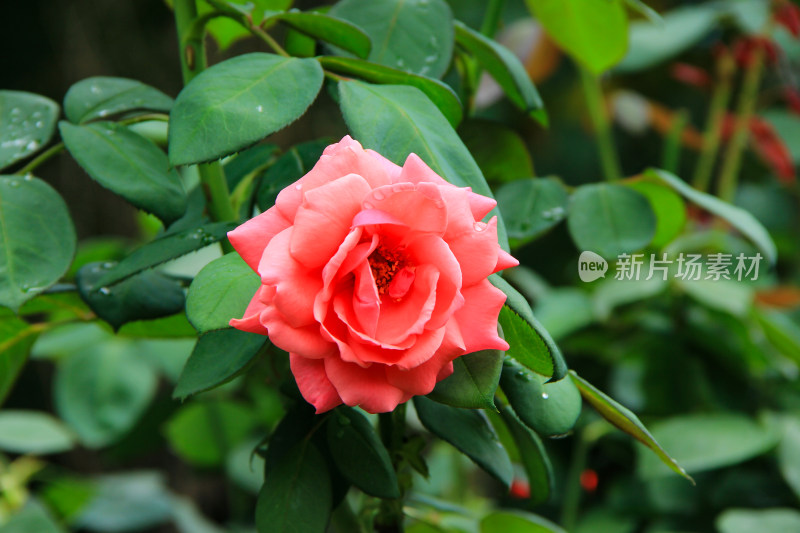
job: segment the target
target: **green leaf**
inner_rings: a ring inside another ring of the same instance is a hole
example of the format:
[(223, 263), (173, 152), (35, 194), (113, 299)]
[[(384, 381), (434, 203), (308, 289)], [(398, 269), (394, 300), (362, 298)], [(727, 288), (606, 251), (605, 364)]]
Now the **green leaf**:
[(693, 46), (716, 27), (719, 7), (711, 4), (702, 4), (676, 8), (661, 16), (661, 21), (642, 20), (631, 22), (629, 29), (630, 44), (627, 53), (616, 69), (622, 72), (632, 72), (647, 69), (672, 58)]
[(20, 372), (26, 363), (30, 350), (38, 335), (37, 330), (24, 321), (15, 317), (3, 317), (0, 321), (0, 407), (12, 389)]
[(243, 149), (291, 123), (302, 115), (315, 99), (323, 82), (323, 72), (318, 62), (310, 58), (287, 58), (267, 53), (252, 53), (235, 57), (214, 65), (198, 75), (178, 95), (170, 115), (169, 144), (169, 160), (174, 165), (199, 163), (217, 159)]
[(332, 494), (330, 477), (325, 460), (312, 443), (306, 441), (289, 452), (275, 469), (267, 471), (264, 484), (259, 494), (256, 506), (256, 525), (258, 533), (324, 533), (332, 510)]
[(139, 355), (137, 348), (129, 342), (114, 339), (92, 345), (71, 355), (59, 364), (55, 378), (54, 389), (56, 409), (60, 416), (78, 435), (82, 443), (89, 448), (100, 448), (115, 441), (132, 428), (149, 404), (156, 392), (157, 378), (151, 365)]
[(665, 183), (688, 200), (725, 220), (754, 243), (758, 247), (770, 264), (774, 264), (777, 258), (777, 253), (775, 245), (767, 230), (748, 212), (743, 209), (734, 206), (715, 197), (692, 188), (678, 177), (668, 172), (657, 169), (649, 169), (644, 175), (651, 176)]
[(507, 300), (499, 315), (499, 322), (503, 330), (504, 335), (511, 348), (505, 354), (528, 368), (542, 375), (552, 376), (551, 381), (556, 381), (561, 379), (566, 375), (567, 367), (560, 350), (548, 332), (534, 316), (527, 300), (512, 286), (498, 275), (492, 275), (488, 280), (506, 294)]
[(689, 476), (684, 468), (679, 465), (677, 461), (670, 456), (641, 422), (635, 414), (608, 396), (572, 371), (570, 371), (570, 376), (579, 390), (584, 399), (604, 418), (614, 426), (638, 440), (653, 451), (659, 459), (671, 469), (694, 484), (694, 480)]
[(184, 308), (185, 299), (183, 290), (180, 284), (158, 272), (146, 271), (113, 286), (97, 289), (96, 283), (115, 264), (111, 263), (96, 262), (84, 265), (76, 274), (76, 282), (81, 296), (95, 313), (117, 330), (125, 323), (139, 320), (161, 318), (181, 312)]
[(622, 0), (526, 0), (526, 4), (553, 39), (575, 59), (586, 66), (596, 75), (606, 71), (622, 59), (628, 47), (628, 20)]
[(522, 511), (516, 511), (507, 510), (505, 511), (495, 511), (485, 516), (480, 523), (480, 533), (566, 533), (562, 528), (546, 519), (536, 515)]
[(25, 302), (45, 290), (65, 274), (69, 267), (75, 252), (76, 240), (75, 230), (66, 205), (60, 195), (49, 185), (43, 181), (29, 176), (0, 176), (0, 306), (8, 307), (15, 311)]
[(800, 364), (800, 326), (788, 316), (777, 311), (755, 307), (752, 312), (770, 343), (774, 346), (785, 356), (793, 360), (796, 364)]
[(795, 494), (800, 498), (800, 419), (796, 416), (784, 416), (781, 421), (783, 432), (777, 451), (778, 466), (782, 476), (786, 482)]
[(451, 10), (444, 0), (387, 0), (366, 3), (360, 0), (340, 0), (329, 11), (330, 16), (349, 21), (362, 29), (372, 41), (372, 48), (367, 60), (406, 71), (439, 79), (444, 74), (451, 61), (453, 45), (453, 26)]
[(224, 165), (224, 171), (229, 190), (233, 191), (248, 175), (255, 172), (257, 173), (273, 163), (279, 149), (278, 145), (270, 144), (259, 144), (239, 153), (234, 157), (227, 160)]
[(181, 407), (165, 426), (165, 435), (172, 449), (184, 460), (197, 466), (208, 467), (218, 466), (222, 464), (228, 451), (249, 437), (257, 423), (253, 411), (244, 403), (228, 400), (193, 401)]
[(525, 68), (517, 57), (505, 47), (475, 31), (459, 21), (455, 21), (455, 38), (458, 45), (474, 55), (480, 65), (497, 81), (514, 105), (544, 125), (548, 123), (547, 114), (541, 99)]
[(363, 59), (368, 57), (372, 46), (369, 36), (357, 26), (347, 21), (320, 13), (293, 10), (288, 12), (275, 14), (267, 17), (267, 20), (279, 20), (285, 24), (313, 38), (324, 41), (357, 56)]
[(511, 360), (507, 360), (504, 364), (500, 381), (500, 385), (515, 413), (525, 424), (543, 436), (552, 437), (562, 436), (572, 430), (581, 412), (581, 395), (574, 383), (569, 378), (550, 383), (546, 382), (547, 378), (532, 372)]
[(571, 287), (550, 290), (538, 300), (536, 308), (536, 316), (540, 321), (542, 325), (554, 339), (563, 339), (573, 332), (581, 329), (591, 324), (596, 320), (592, 308), (592, 302), (586, 293), (580, 289)]
[(228, 327), (231, 318), (241, 318), (244, 312), (260, 285), (260, 278), (241, 258), (238, 254), (228, 254), (206, 265), (195, 277), (189, 289), (186, 305), (186, 313), (190, 321), (200, 333)]
[(40, 455), (65, 452), (73, 448), (75, 437), (63, 423), (48, 414), (43, 412), (23, 410), (3, 410), (0, 414), (0, 449), (11, 453)]
[(354, 76), (371, 83), (382, 84), (407, 85), (420, 89), (437, 107), (453, 127), (457, 127), (463, 117), (463, 112), (460, 100), (453, 90), (446, 84), (438, 80), (422, 76), (391, 67), (358, 59), (343, 57), (322, 56), (317, 59), (325, 69), (349, 76)]
[(258, 354), (267, 341), (265, 336), (229, 328), (206, 332), (200, 336), (196, 345), (181, 374), (173, 394), (174, 398), (184, 399), (188, 396), (214, 388), (229, 381), (238, 375)]
[(656, 217), (646, 196), (620, 185), (610, 184), (592, 184), (580, 186), (573, 194), (569, 206), (568, 229), (579, 250), (596, 252), (607, 259), (613, 259), (623, 253), (632, 253), (648, 245), (653, 239), (656, 229)]
[(92, 77), (80, 81), (71, 86), (64, 98), (64, 113), (69, 121), (76, 124), (82, 123), (95, 119), (130, 111), (147, 110), (167, 112), (171, 109), (174, 100), (160, 91), (152, 87), (135, 80), (115, 77)]
[(491, 183), (502, 183), (535, 176), (531, 157), (525, 143), (517, 132), (497, 122), (486, 120), (469, 119), (460, 126), (458, 132), (469, 151), (475, 159), (487, 181)]
[(82, 511), (75, 521), (75, 529), (98, 532), (117, 532), (150, 530), (169, 521), (173, 512), (173, 496), (166, 485), (166, 481), (162, 473), (145, 470), (98, 476), (95, 481), (94, 497)]
[(568, 196), (565, 187), (557, 178), (530, 178), (516, 180), (502, 186), (496, 193), (499, 209), (503, 214), (508, 234), (510, 239), (525, 242), (535, 238), (559, 223), (566, 215)]
[[(223, 3), (235, 14), (249, 13), (254, 24), (258, 25), (263, 21), (265, 13), (273, 11), (283, 11), (289, 8), (294, 0), (227, 0)], [(207, 30), (217, 43), (219, 47), (223, 51), (230, 47), (233, 43), (251, 35), (247, 28), (234, 19), (219, 17), (208, 21), (206, 25)], [(201, 16), (218, 10), (204, 0), (197, 0), (198, 14)], [(165, 0), (169, 3), (173, 0)]]
[(507, 453), (500, 443), (497, 435), (482, 411), (455, 408), (435, 402), (425, 397), (417, 396), (414, 400), (414, 405), (421, 422), (431, 433), (448, 442), (470, 458), (479, 466), (509, 488), (513, 476), (513, 469)]
[(186, 318), (185, 313), (180, 313), (172, 316), (159, 319), (138, 321), (126, 323), (118, 330), (118, 335), (125, 337), (130, 337), (135, 338), (139, 337), (154, 338), (174, 338), (189, 337), (193, 338), (197, 335), (196, 331)]
[(336, 465), (348, 481), (370, 495), (382, 498), (400, 498), (397, 478), (388, 452), (368, 420), (356, 410), (348, 407), (338, 407), (327, 422), (327, 437), (328, 447)]
[(494, 394), (498, 385), (504, 356), (504, 352), (497, 350), (483, 350), (458, 357), (453, 361), (454, 371), (452, 375), (436, 384), (435, 389), (427, 396), (432, 400), (455, 407), (473, 409), (496, 409), (494, 402)]
[(523, 424), (511, 408), (507, 406), (499, 411), (517, 447), (528, 481), (530, 489), (529, 503), (533, 506), (545, 503), (549, 500), (554, 483), (554, 476), (552, 466), (543, 444), (538, 435)]
[(670, 243), (684, 228), (687, 218), (686, 206), (682, 199), (675, 191), (659, 182), (655, 182), (648, 178), (640, 178), (633, 180), (626, 180), (624, 184), (645, 196), (650, 203), (656, 218), (656, 231), (650, 245), (660, 248)]
[[(393, 162), (402, 165), (410, 153), (415, 153), (438, 174), (456, 186), (470, 186), (474, 192), (492, 198), (491, 191), (475, 161), (440, 111), (416, 87), (388, 85), (372, 85), (356, 81), (339, 82), (340, 103), (345, 120), (354, 137), (367, 148), (371, 148)], [(498, 239), (503, 249), (508, 249), (506, 231), (499, 210), (495, 209), (489, 214), (498, 215)]]
[[(763, 426), (742, 415), (722, 412), (685, 415), (673, 417), (652, 425), (652, 437), (659, 441), (688, 472), (695, 473), (740, 463), (762, 454), (775, 447), (779, 438), (778, 432)], [(666, 474), (668, 470), (651, 454), (639, 454), (639, 473), (646, 478), (651, 478)]]
[(642, 0), (626, 0), (627, 6), (632, 10), (640, 14), (653, 23), (661, 23), (663, 20), (659, 13), (649, 6)]
[(715, 522), (717, 530), (721, 533), (751, 533), (755, 531), (762, 533), (784, 533), (792, 531), (800, 531), (800, 512), (791, 508), (773, 508), (769, 509), (727, 509), (718, 516)]
[(90, 176), (104, 187), (121, 196), (137, 207), (155, 215), (167, 224), (179, 219), (187, 209), (187, 195), (177, 171), (171, 168), (165, 155), (155, 144), (120, 124), (101, 121), (79, 127), (62, 120), (58, 125), (65, 145), (75, 159)]
[(284, 153), (265, 173), (261, 181), (257, 194), (257, 200), (260, 208), (263, 212), (273, 206), (278, 195), (282, 189), (298, 180), (309, 171), (310, 171), (320, 158), (326, 146), (332, 143), (327, 140), (316, 140), (295, 145)]
[(148, 269), (170, 260), (207, 246), (226, 238), (227, 232), (235, 228), (237, 223), (229, 222), (215, 222), (197, 228), (189, 229), (176, 233), (165, 235), (146, 244), (136, 250), (112, 268), (97, 282), (98, 286), (110, 286), (144, 270)]
[(37, 533), (64, 533), (65, 531), (51, 515), (45, 507), (35, 499), (29, 499), (22, 509), (8, 517), (8, 521), (4, 522), (2, 529), (3, 533), (30, 533), (35, 531)]
[(0, 94), (0, 169), (8, 166), (19, 160), (39, 151), (52, 138), (59, 113), (59, 106), (50, 99), (31, 93), (2, 90)]

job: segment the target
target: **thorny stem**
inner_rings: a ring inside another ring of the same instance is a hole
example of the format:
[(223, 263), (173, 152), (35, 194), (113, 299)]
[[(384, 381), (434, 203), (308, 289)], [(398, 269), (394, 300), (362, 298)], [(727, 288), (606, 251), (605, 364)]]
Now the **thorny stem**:
[(621, 179), (621, 171), (614, 144), (610, 123), (604, 101), (600, 79), (583, 66), (579, 66), (583, 88), (589, 112), (597, 138), (598, 148), (604, 175), (606, 180), (612, 182)]
[(718, 154), (724, 121), (731, 93), (732, 78), (735, 68), (734, 60), (729, 53), (724, 52), (719, 58), (717, 64), (717, 79), (710, 105), (709, 114), (704, 135), (702, 148), (693, 179), (693, 186), (704, 193), (708, 190), (714, 165)]
[[(180, 51), (180, 56), (184, 86), (193, 80), (198, 74), (204, 70), (207, 64), (206, 54), (203, 40), (204, 32), (202, 26), (199, 30), (195, 22), (198, 17), (195, 0), (174, 0), (174, 8)], [(198, 170), (202, 188), (207, 200), (209, 213), (212, 219), (218, 221), (234, 221), (239, 218), (234, 211), (231, 202), (227, 184), (222, 167), (218, 162), (198, 164)], [(234, 251), (228, 240), (222, 240), (221, 245), (225, 253)]]

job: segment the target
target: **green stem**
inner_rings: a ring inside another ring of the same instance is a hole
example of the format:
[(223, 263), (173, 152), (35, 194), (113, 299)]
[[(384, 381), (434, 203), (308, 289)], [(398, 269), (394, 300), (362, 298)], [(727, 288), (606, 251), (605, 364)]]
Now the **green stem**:
[(31, 173), (42, 164), (56, 155), (64, 151), (65, 147), (64, 143), (62, 142), (49, 148), (40, 154), (19, 170), (18, 175), (25, 175)]
[(713, 169), (718, 153), (724, 121), (730, 99), (732, 79), (736, 64), (730, 54), (724, 53), (717, 62), (717, 82), (712, 97), (704, 136), (702, 149), (693, 179), (693, 186), (700, 191), (706, 192), (709, 187)]
[(586, 466), (587, 458), (590, 446), (589, 440), (585, 438), (583, 430), (576, 437), (576, 443), (572, 454), (572, 458), (567, 476), (561, 513), (561, 525), (567, 531), (572, 531), (576, 523), (580, 505), (581, 491), (580, 477)]
[[(195, 23), (198, 17), (195, 0), (174, 0), (174, 10), (179, 43), (182, 72), (184, 85), (189, 83), (208, 66), (204, 44), (204, 26)], [(219, 162), (213, 162), (198, 165), (198, 171), (202, 187), (207, 200), (209, 214), (214, 221), (234, 221), (239, 218), (234, 211), (230, 201), (229, 193), (223, 170)], [(225, 254), (234, 250), (227, 240), (222, 240), (221, 245)]]
[(686, 110), (682, 109), (675, 113), (672, 124), (665, 141), (662, 162), (662, 168), (672, 173), (677, 173), (680, 161), (682, 135), (688, 121), (688, 114)]
[(480, 31), (480, 33), (492, 39), (497, 29), (500, 18), (504, 5), (505, 0), (489, 0)]
[(743, 153), (749, 137), (749, 124), (754, 112), (764, 67), (765, 54), (763, 48), (759, 46), (753, 52), (750, 63), (747, 67), (737, 104), (736, 117), (733, 133), (723, 160), (718, 186), (718, 195), (723, 201), (733, 202), (737, 186)]
[(605, 179), (612, 182), (621, 179), (621, 171), (614, 144), (611, 127), (605, 104), (601, 85), (599, 77), (588, 71), (585, 67), (579, 66), (583, 88), (589, 112), (597, 138), (598, 148)]
[[(394, 469), (400, 479), (400, 469), (404, 466), (401, 452), (405, 436), (405, 429), (407, 405), (404, 403), (396, 407), (393, 412), (379, 414), (379, 430), (381, 438), (390, 455)], [(385, 499), (381, 500), (379, 511), (375, 521), (375, 531), (382, 533), (402, 533), (404, 529), (403, 499), (405, 490), (401, 482), (400, 491), (400, 498), (394, 499)]]

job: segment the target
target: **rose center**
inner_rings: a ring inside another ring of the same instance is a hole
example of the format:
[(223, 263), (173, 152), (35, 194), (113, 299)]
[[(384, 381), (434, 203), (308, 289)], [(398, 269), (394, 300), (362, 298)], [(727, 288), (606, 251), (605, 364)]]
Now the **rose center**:
[(394, 299), (400, 299), (407, 293), (415, 277), (413, 266), (408, 265), (403, 254), (396, 250), (391, 250), (378, 246), (368, 258), (368, 260), (379, 295), (387, 294)]

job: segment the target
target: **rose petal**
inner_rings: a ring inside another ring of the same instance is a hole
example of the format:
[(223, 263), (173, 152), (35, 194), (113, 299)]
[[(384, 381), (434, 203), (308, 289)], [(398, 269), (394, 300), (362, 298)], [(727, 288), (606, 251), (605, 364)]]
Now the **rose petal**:
[(407, 252), (409, 261), (415, 265), (425, 264), (432, 265), (440, 274), (435, 290), (436, 296), (435, 304), (426, 327), (431, 328), (443, 327), (454, 311), (463, 305), (463, 300), (459, 292), (462, 285), (462, 277), (461, 268), (455, 256), (448, 245), (441, 238), (430, 235), (422, 235), (410, 243)]
[(345, 404), (351, 406), (359, 406), (366, 411), (372, 413), (390, 412), (398, 405), (410, 399), (411, 395), (388, 383), (384, 365), (374, 364), (367, 368), (363, 368), (353, 363), (347, 363), (335, 357), (325, 358), (325, 370), (328, 378)]
[(268, 306), (263, 300), (270, 301), (275, 288), (271, 287), (261, 286), (256, 292), (245, 311), (242, 319), (230, 319), (229, 324), (235, 328), (244, 331), (263, 335), (267, 335), (267, 329), (260, 323), (260, 314)]
[(386, 373), (389, 383), (413, 395), (425, 395), (431, 392), (437, 382), (446, 377), (453, 371), (451, 361), (464, 353), (463, 341), (457, 323), (451, 321), (446, 328), (441, 329), (441, 343), (435, 353), (419, 365), (412, 367), (405, 367), (400, 365), (388, 367)]
[(373, 188), (391, 183), (392, 163), (376, 153), (368, 153), (362, 149), (361, 145), (346, 135), (339, 143), (327, 147), (317, 164), (304, 176), (294, 184), (287, 187), (280, 192), (276, 200), (276, 206), (287, 220), (293, 221), (305, 195), (312, 190), (352, 173), (362, 176)]
[(267, 247), (258, 268), (263, 284), (273, 285), (276, 289), (272, 302), (286, 319), (287, 323), (293, 327), (301, 327), (314, 323), (313, 307), (315, 298), (323, 287), (320, 270), (306, 268), (293, 258), (289, 250), (293, 230), (286, 230), (275, 236)]
[(370, 186), (364, 178), (355, 174), (351, 174), (306, 193), (302, 205), (298, 210), (292, 229), (290, 248), (293, 257), (309, 268), (321, 267), (329, 261), (350, 231), (353, 219), (361, 209), (361, 202), (370, 190)]
[(326, 374), (324, 362), (318, 359), (310, 359), (294, 354), (290, 354), (290, 367), (300, 391), (304, 398), (316, 408), (316, 414), (320, 414), (340, 405), (342, 401)]
[(488, 280), (484, 280), (469, 287), (462, 288), (462, 293), (465, 299), (464, 307), (455, 312), (454, 316), (458, 323), (465, 343), (466, 353), (488, 349), (509, 350), (508, 344), (497, 335), (497, 322), (499, 313), (506, 299), (505, 293), (493, 286)]
[(269, 337), (273, 344), (285, 351), (309, 358), (319, 359), (336, 353), (336, 345), (324, 338), (321, 333), (319, 324), (314, 324), (302, 327), (295, 328), (289, 325), (285, 317), (273, 306), (269, 306), (260, 314), (260, 321), (267, 329)]
[(498, 258), (497, 263), (492, 273), (498, 272), (505, 269), (514, 267), (519, 265), (519, 261), (509, 254), (500, 248), (498, 248)]
[(452, 185), (432, 170), (417, 154), (411, 153), (407, 158), (397, 179), (397, 182), (407, 182), (416, 184), (425, 182), (440, 185)]
[(460, 266), (463, 279), (463, 286), (469, 286), (479, 282), (494, 272), (498, 261), (498, 253), (497, 220), (494, 216), (486, 226), (480, 225), (480, 230), (473, 226), (468, 230), (451, 239), (447, 243)]
[(447, 227), (447, 208), (438, 187), (429, 183), (421, 183), (417, 185), (409, 183), (399, 183), (393, 185), (376, 188), (364, 198), (363, 206), (365, 210), (377, 210), (389, 215), (387, 218), (391, 224), (401, 224), (406, 226), (414, 232), (431, 233), (442, 235)]
[(273, 237), (290, 226), (290, 222), (284, 218), (276, 208), (273, 207), (244, 223), (228, 233), (228, 238), (234, 248), (251, 268), (256, 272), (265, 248)]

